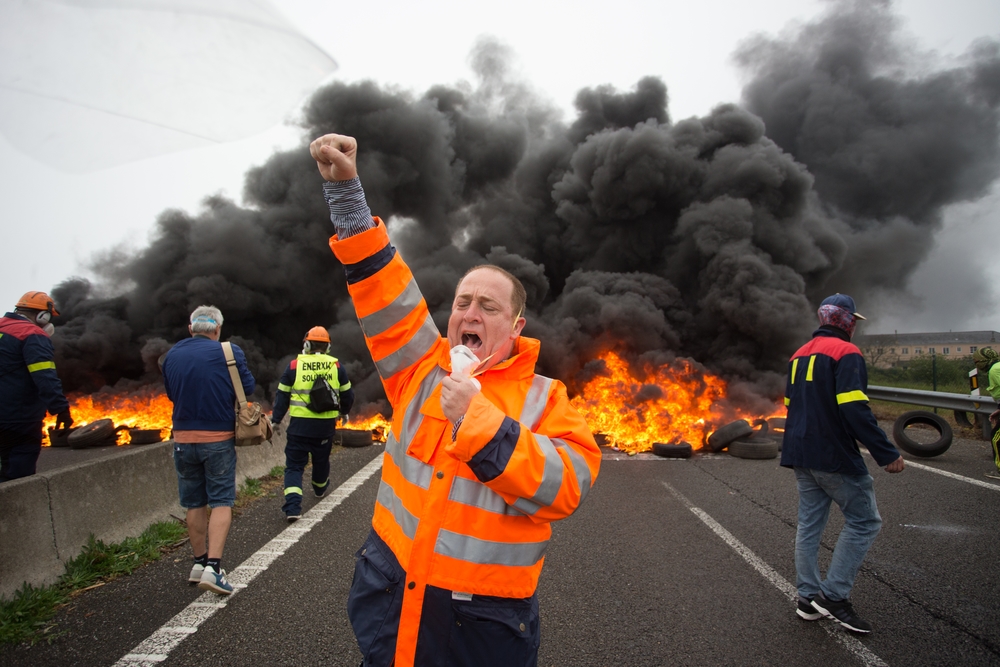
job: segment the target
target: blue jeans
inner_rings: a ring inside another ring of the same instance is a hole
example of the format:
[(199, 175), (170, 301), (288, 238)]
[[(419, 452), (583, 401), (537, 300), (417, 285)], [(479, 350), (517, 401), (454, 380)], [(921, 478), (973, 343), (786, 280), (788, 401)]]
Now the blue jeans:
[(178, 482), (180, 505), (188, 510), (209, 506), (213, 508), (220, 507), (231, 507), (235, 504), (236, 488), (236, 466), (237, 458), (234, 438), (211, 443), (174, 443), (173, 453)]
[[(858, 571), (882, 524), (875, 500), (872, 477), (868, 475), (846, 475), (798, 467), (794, 467), (799, 495), (798, 524), (795, 547), (796, 582), (799, 596), (811, 598), (821, 591), (826, 598), (837, 601), (849, 598)], [(828, 520), (832, 500), (840, 507), (845, 522), (834, 550), (826, 579), (821, 581), (818, 563), (818, 552), (821, 538)]]

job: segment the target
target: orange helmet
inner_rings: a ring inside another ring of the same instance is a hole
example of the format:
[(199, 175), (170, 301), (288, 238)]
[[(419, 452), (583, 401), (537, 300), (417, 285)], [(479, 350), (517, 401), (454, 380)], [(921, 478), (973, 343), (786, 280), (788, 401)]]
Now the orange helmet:
[(328, 331), (324, 328), (317, 325), (309, 330), (303, 340), (306, 341), (315, 341), (329, 344), (331, 341)]
[(59, 313), (55, 310), (54, 301), (47, 293), (38, 291), (31, 291), (24, 294), (14, 307), (40, 311), (47, 311), (53, 315), (58, 317)]

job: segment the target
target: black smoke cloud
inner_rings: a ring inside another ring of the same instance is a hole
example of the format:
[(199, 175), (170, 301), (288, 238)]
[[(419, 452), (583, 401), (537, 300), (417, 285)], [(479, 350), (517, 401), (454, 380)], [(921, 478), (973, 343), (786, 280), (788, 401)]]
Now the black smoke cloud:
[[(304, 113), (305, 141), (330, 131), (353, 135), (360, 141), (359, 168), (371, 209), (388, 222), (393, 240), (414, 271), (437, 324), (444, 329), (456, 281), (468, 268), (488, 260), (520, 276), (528, 291), (527, 334), (543, 340), (540, 372), (560, 377), (573, 389), (599, 369), (595, 356), (612, 347), (633, 361), (667, 365), (682, 356), (730, 380), (736, 395), (747, 401), (780, 397), (786, 360), (813, 328), (815, 302), (830, 291), (850, 291), (861, 299), (876, 289), (898, 289), (932, 242), (944, 205), (981, 196), (998, 175), (998, 107), (1000, 103), (1000, 44), (977, 43), (962, 66), (912, 77), (894, 66), (905, 58), (888, 5), (841, 3), (822, 19), (785, 38), (753, 38), (736, 55), (750, 76), (743, 106), (721, 105), (705, 117), (671, 121), (666, 87), (658, 78), (644, 78), (628, 93), (601, 86), (579, 92), (571, 124), (508, 74), (505, 47), (487, 39), (472, 53), (479, 86), (437, 86), (418, 96), (370, 83), (328, 85), (313, 96)], [(87, 281), (71, 280), (53, 290), (64, 317), (55, 337), (60, 371), (67, 388), (90, 392), (105, 385), (155, 382), (154, 357), (186, 334), (187, 314), (203, 302), (221, 307), (227, 332), (245, 348), (265, 399), (310, 326), (327, 325), (364, 405), (384, 400), (346, 291), (342, 269), (326, 245), (332, 231), (317, 169), (304, 147), (277, 154), (247, 174), (244, 207), (214, 196), (200, 213), (164, 212), (150, 246), (131, 257), (117, 257), (103, 274), (117, 279), (119, 296), (104, 298)]]

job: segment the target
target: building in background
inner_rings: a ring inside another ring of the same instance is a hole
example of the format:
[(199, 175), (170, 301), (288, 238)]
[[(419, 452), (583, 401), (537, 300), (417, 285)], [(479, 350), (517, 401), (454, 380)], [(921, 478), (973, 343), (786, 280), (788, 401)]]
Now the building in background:
[(862, 335), (856, 335), (852, 341), (862, 350), (868, 363), (876, 367), (884, 368), (925, 355), (939, 355), (946, 358), (956, 358), (969, 357), (980, 347), (988, 346), (996, 348), (1000, 343), (1000, 331), (967, 331), (965, 332), (919, 333), (902, 333)]

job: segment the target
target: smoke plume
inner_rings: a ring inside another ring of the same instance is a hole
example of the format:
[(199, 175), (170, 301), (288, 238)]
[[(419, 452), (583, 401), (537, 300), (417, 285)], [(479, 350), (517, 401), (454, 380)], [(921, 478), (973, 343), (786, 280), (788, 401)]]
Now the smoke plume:
[[(666, 84), (654, 77), (641, 80), (627, 93), (603, 85), (578, 92), (572, 123), (508, 74), (506, 48), (492, 40), (480, 41), (470, 59), (479, 84), (434, 87), (419, 96), (369, 83), (334, 83), (316, 92), (304, 111), (304, 142), (329, 131), (353, 135), (359, 142), (359, 170), (372, 211), (387, 221), (392, 239), (416, 275), (435, 320), (443, 332), (459, 275), (484, 260), (503, 266), (522, 279), (528, 292), (527, 335), (543, 340), (539, 372), (562, 378), (574, 389), (593, 371), (596, 355), (613, 347), (630, 359), (667, 364), (682, 356), (729, 380), (739, 398), (772, 401), (782, 393), (786, 359), (815, 326), (815, 303), (830, 291), (850, 292), (861, 301), (872, 291), (900, 289), (933, 242), (943, 206), (983, 196), (999, 170), (1000, 43), (980, 41), (959, 66), (916, 75), (905, 71), (907, 53), (887, 4), (837, 4), (827, 16), (782, 38), (755, 37), (741, 47), (736, 58), (748, 75), (743, 107), (724, 103), (703, 118), (670, 119)], [(225, 315), (224, 332), (244, 348), (265, 400), (308, 327), (326, 325), (363, 404), (378, 404), (384, 397), (348, 298), (342, 268), (326, 246), (332, 231), (317, 169), (304, 146), (276, 154), (246, 175), (244, 206), (213, 196), (200, 213), (163, 212), (150, 245), (133, 256), (112, 258), (104, 273), (127, 287), (108, 299), (86, 280), (68, 280), (53, 291), (64, 317), (55, 337), (60, 371), (67, 389), (89, 391), (117, 383), (156, 381), (154, 358), (186, 334), (187, 316), (198, 304), (215, 304)]]

